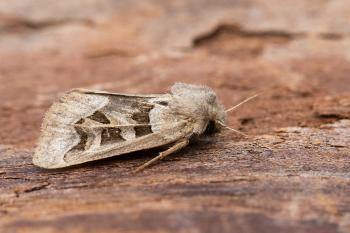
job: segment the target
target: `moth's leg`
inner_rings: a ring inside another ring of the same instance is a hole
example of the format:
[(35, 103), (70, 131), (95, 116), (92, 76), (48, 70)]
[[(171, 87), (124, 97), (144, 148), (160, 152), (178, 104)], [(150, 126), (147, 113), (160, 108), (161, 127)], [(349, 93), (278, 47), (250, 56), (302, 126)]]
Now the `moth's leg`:
[(135, 170), (135, 172), (139, 172), (143, 170), (147, 167), (154, 163), (155, 162), (162, 159), (171, 154), (183, 148), (189, 144), (189, 140), (187, 139), (185, 139), (178, 142), (168, 149), (162, 152), (157, 156), (139, 167)]

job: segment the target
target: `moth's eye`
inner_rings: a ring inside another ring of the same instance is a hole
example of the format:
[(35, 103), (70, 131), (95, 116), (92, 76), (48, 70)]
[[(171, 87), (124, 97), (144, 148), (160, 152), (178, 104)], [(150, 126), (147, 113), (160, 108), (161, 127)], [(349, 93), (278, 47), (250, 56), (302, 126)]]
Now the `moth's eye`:
[(209, 121), (204, 132), (204, 134), (212, 134), (214, 133), (216, 128), (215, 126), (215, 122), (213, 121)]
[(158, 104), (164, 106), (168, 106), (168, 102), (164, 101), (157, 101), (159, 102), (155, 102)]

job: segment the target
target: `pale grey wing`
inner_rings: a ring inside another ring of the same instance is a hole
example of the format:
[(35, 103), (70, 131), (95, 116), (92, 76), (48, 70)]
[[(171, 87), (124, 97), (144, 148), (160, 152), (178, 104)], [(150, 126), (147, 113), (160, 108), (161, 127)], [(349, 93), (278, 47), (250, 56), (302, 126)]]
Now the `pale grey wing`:
[[(65, 95), (49, 109), (43, 122), (41, 135), (33, 159), (34, 164), (47, 168), (53, 168), (64, 167), (89, 161), (129, 152), (162, 145), (172, 141), (174, 137), (162, 140), (158, 139), (163, 133), (163, 129), (168, 133), (172, 130), (161, 126), (167, 122), (163, 120), (162, 114), (169, 115), (169, 109), (166, 103), (170, 100), (171, 96), (167, 94), (163, 95), (127, 95), (115, 93), (99, 92), (84, 90), (73, 90)], [(153, 128), (148, 124), (157, 122), (157, 126)], [(148, 140), (153, 140), (153, 142), (145, 142)], [(174, 123), (179, 122), (175, 118)]]

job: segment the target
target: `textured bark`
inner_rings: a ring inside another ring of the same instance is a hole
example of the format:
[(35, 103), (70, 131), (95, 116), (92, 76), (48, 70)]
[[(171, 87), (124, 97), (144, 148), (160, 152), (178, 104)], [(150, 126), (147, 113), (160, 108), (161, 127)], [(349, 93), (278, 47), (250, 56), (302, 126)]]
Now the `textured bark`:
[[(278, 1), (251, 0), (247, 1), (146, 1), (43, 1), (3, 0), (0, 7), (0, 232), (325, 232), (350, 233), (350, 64), (349, 60), (350, 48), (348, 16), (350, 3), (344, 0)], [(262, 93), (257, 99), (246, 104), (229, 116), (229, 125), (250, 135), (250, 138), (242, 138), (228, 131), (194, 142), (181, 151), (139, 174), (133, 174), (132, 170), (158, 154), (157, 150), (139, 152), (65, 169), (45, 170), (34, 166), (31, 161), (43, 114), (54, 100), (63, 92), (76, 87), (131, 93), (155, 93), (167, 91), (169, 86), (178, 81), (208, 85), (214, 89), (227, 108), (256, 93)]]

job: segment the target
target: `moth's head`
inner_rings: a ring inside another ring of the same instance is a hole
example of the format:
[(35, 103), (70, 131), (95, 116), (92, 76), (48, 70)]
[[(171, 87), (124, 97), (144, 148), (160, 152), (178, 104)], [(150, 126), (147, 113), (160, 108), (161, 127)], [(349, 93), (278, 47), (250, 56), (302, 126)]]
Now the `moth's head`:
[(188, 115), (194, 117), (199, 124), (198, 133), (213, 133), (221, 128), (221, 124), (226, 121), (226, 114), (224, 109), (217, 97), (214, 91), (209, 88), (205, 86), (199, 86), (181, 83), (176, 83), (171, 89), (172, 94), (176, 97), (177, 107), (179, 109), (184, 113), (188, 113)]
[(179, 114), (191, 119), (194, 125), (194, 133), (199, 134), (208, 133), (212, 133), (224, 127), (225, 128), (247, 137), (245, 134), (228, 126), (225, 124), (227, 112), (234, 110), (238, 107), (247, 102), (258, 96), (257, 94), (248, 98), (234, 106), (226, 110), (222, 106), (216, 96), (215, 92), (209, 88), (204, 86), (199, 86), (180, 83), (176, 83), (171, 89), (174, 98), (172, 104), (174, 112), (175, 111)]

